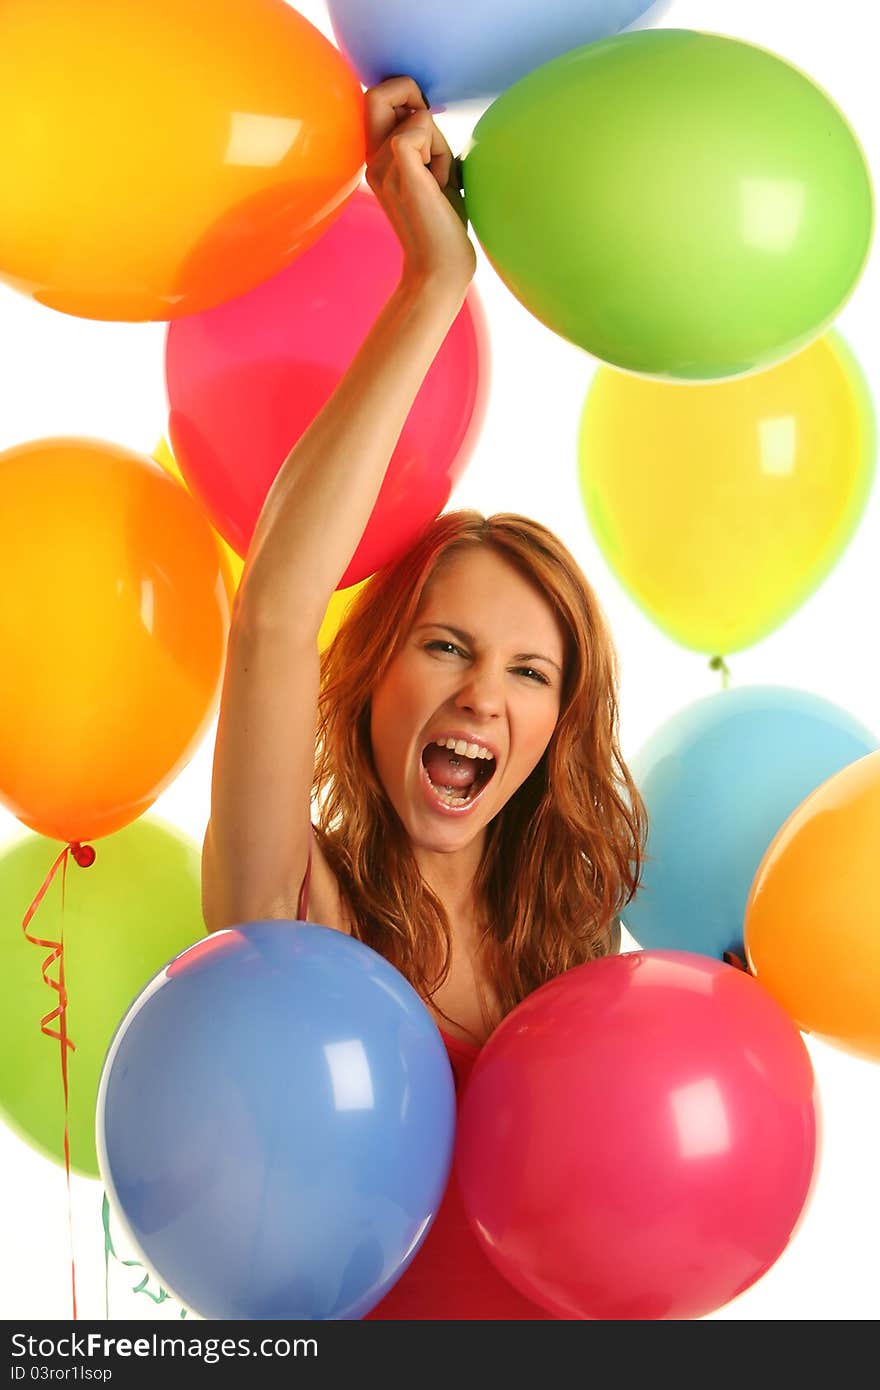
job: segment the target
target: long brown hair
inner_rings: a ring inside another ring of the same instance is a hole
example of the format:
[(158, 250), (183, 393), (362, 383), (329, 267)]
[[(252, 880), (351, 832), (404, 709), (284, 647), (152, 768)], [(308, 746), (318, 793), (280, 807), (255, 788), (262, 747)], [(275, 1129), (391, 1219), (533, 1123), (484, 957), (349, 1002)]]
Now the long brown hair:
[(520, 515), (457, 511), (439, 516), (400, 560), (375, 574), (358, 594), (322, 660), (314, 786), (320, 844), (338, 880), (355, 935), (395, 965), (423, 997), (430, 998), (449, 975), (451, 938), (449, 921), (440, 902), (422, 878), (406, 832), (377, 775), (370, 739), (370, 697), (409, 634), (425, 588), (440, 563), (472, 546), (489, 546), (535, 585), (552, 608), (565, 637), (564, 678), (558, 719), (546, 751), (533, 771), (489, 824), (474, 891), (483, 933), (482, 954), (503, 1015), (534, 989), (575, 965), (611, 953), (616, 916), (637, 890), (645, 839), (646, 811), (619, 751), (616, 655), (596, 597), (570, 553), (546, 527)]

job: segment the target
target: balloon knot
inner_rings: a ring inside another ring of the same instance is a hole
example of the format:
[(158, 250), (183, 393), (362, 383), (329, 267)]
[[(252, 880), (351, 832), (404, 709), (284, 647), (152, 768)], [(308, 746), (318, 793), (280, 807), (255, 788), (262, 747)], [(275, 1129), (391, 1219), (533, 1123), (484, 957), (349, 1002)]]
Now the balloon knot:
[(78, 842), (71, 842), (70, 847), (73, 856), (79, 866), (83, 868), (88, 868), (94, 863), (96, 856), (94, 848), (89, 845), (83, 845)]

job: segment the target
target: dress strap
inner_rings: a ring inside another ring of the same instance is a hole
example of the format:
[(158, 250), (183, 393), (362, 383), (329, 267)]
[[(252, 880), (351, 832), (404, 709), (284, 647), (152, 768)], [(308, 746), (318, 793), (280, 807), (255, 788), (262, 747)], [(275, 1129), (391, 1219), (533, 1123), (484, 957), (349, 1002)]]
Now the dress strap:
[(305, 922), (307, 918), (309, 893), (312, 864), (312, 852), (313, 834), (311, 822), (309, 828), (309, 847), (307, 864), (299, 895), (297, 907), (297, 920)]

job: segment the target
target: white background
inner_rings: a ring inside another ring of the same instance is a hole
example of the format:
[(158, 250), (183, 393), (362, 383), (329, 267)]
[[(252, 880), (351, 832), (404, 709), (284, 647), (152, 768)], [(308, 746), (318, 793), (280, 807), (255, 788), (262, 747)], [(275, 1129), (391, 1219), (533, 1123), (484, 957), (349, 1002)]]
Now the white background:
[[(660, 634), (620, 590), (598, 550), (581, 512), (575, 469), (575, 438), (583, 399), (596, 364), (582, 352), (552, 335), (519, 306), (481, 257), (477, 280), (487, 312), (493, 347), (492, 393), (486, 426), (472, 462), (450, 504), (531, 514), (560, 534), (592, 580), (610, 619), (621, 659), (623, 755), (631, 756), (654, 729), (682, 706), (721, 687), (704, 658), (680, 648)], [(880, 1181), (880, 1068), (807, 1040), (822, 1094), (826, 1136), (818, 1184), (805, 1219), (787, 1252), (758, 1284), (712, 1317), (728, 1319), (874, 1319), (880, 1315)], [(149, 453), (167, 427), (163, 372), (164, 324), (120, 325), (64, 317), (0, 285), (0, 449), (54, 433), (91, 435)], [(775, 634), (730, 661), (734, 683), (784, 683), (823, 695), (880, 732), (880, 659), (877, 654), (878, 534), (880, 491), (876, 487), (860, 529), (837, 569), (810, 601)], [(880, 166), (876, 47), (869, 37), (870, 0), (725, 0), (673, 0), (659, 7), (659, 24), (729, 34), (772, 49), (806, 71), (838, 102), (860, 137), (876, 180)], [(70, 1317), (70, 1273), (65, 1174), (0, 1126), (0, 1317), (31, 1320)], [(73, 1229), (81, 1318), (103, 1318), (103, 1243), (98, 1182), (73, 1178)], [(207, 822), (214, 726), (190, 764), (154, 806), (154, 812), (201, 840)], [(837, 324), (859, 357), (876, 401), (880, 379), (877, 252)], [(175, 1318), (178, 1304), (155, 1305), (129, 1291), (139, 1272), (111, 1269), (111, 1317)], [(481, 108), (460, 109), (437, 116), (455, 151), (463, 148)], [(302, 0), (297, 8), (330, 35), (322, 0)], [(0, 844), (22, 832), (19, 823), (0, 809)], [(2, 930), (20, 931), (20, 921), (6, 920)]]

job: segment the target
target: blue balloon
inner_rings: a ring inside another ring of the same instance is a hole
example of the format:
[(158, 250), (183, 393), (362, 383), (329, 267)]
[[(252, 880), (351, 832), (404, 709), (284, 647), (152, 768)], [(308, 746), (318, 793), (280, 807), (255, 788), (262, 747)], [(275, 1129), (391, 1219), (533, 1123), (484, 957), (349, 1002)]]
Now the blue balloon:
[(792, 688), (756, 686), (721, 692), (686, 706), (656, 731), (628, 765), (649, 811), (647, 858), (639, 892), (622, 914), (625, 926), (641, 947), (678, 949), (719, 958), (728, 950), (743, 955), (744, 913), (749, 890), (760, 863), (778, 829), (813, 790), (844, 767), (879, 747), (877, 738), (844, 710), (821, 698)]
[(617, 33), (651, 10), (661, 12), (667, 6), (644, 0), (329, 0), (328, 8), (337, 42), (367, 87), (391, 76), (405, 74), (414, 77), (432, 105), (496, 95), (533, 69), (567, 51)]
[(369, 947), (328, 927), (271, 920), (219, 931), (183, 952), (147, 985), (122, 1021), (108, 1051), (97, 1100), (97, 1141), (100, 1171), (111, 1200), (148, 1268), (182, 1303), (209, 1319), (359, 1319), (378, 1303), (415, 1256), (437, 1212), (448, 1179), (454, 1140), (456, 1094), (443, 1039), (425, 1005), (402, 975)]

